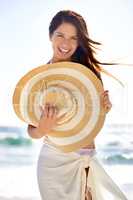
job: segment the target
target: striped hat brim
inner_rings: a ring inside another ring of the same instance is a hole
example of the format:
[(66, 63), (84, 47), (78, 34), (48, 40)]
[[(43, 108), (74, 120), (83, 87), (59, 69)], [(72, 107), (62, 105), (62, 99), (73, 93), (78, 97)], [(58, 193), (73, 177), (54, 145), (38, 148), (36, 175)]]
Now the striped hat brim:
[(101, 100), (101, 94), (103, 91), (103, 86), (100, 80), (96, 76), (93, 72), (83, 65), (77, 63), (71, 62), (60, 62), (56, 63), (43, 65), (33, 69), (23, 76), (20, 80), (16, 86), (13, 96), (13, 107), (15, 112), (19, 118), (29, 124), (31, 124), (34, 126), (38, 126), (38, 124), (41, 114), (40, 106), (44, 105), (48, 102), (55, 104), (58, 108), (59, 111), (58, 116), (63, 116), (60, 120), (57, 125), (48, 135), (51, 142), (64, 151), (72, 151), (80, 148), (92, 142), (102, 127), (105, 119), (105, 112)]

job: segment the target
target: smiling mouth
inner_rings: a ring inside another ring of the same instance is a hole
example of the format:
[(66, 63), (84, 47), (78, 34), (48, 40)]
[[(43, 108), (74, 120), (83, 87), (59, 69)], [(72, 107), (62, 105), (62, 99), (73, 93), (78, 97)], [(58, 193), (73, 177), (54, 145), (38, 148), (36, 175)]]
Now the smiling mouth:
[(59, 52), (64, 55), (68, 54), (70, 51), (70, 50), (62, 48), (58, 48)]

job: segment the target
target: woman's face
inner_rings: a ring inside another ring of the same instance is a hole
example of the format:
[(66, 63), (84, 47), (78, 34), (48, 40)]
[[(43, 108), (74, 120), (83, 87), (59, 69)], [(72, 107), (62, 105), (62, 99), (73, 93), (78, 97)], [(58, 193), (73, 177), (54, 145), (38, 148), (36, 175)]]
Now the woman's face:
[(72, 56), (76, 50), (78, 46), (78, 40), (77, 31), (75, 27), (75, 26), (70, 23), (63, 22), (57, 29), (56, 29), (50, 38), (51, 42), (52, 42), (53, 54), (52, 62), (66, 61), (70, 61)]

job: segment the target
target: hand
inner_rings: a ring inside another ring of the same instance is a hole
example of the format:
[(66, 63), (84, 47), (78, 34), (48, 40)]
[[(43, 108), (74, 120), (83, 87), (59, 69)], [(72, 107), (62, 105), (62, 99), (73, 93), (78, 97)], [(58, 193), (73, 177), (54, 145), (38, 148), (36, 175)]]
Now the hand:
[(102, 94), (102, 100), (103, 106), (105, 110), (106, 113), (108, 113), (112, 107), (112, 103), (110, 101), (109, 97), (108, 90), (105, 90)]
[(57, 117), (58, 112), (58, 108), (56, 106), (49, 103), (47, 103), (44, 108), (40, 107), (41, 113), (42, 113), (40, 119), (38, 127), (39, 131), (39, 132), (46, 133), (48, 134), (57, 124), (58, 121), (64, 117), (64, 114), (59, 117)]

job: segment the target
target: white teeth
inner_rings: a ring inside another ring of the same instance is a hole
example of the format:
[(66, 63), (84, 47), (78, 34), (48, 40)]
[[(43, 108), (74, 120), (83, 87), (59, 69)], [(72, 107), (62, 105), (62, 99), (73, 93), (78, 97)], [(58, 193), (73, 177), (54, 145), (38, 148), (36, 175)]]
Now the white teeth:
[(60, 49), (63, 53), (67, 53), (69, 50), (61, 48)]

